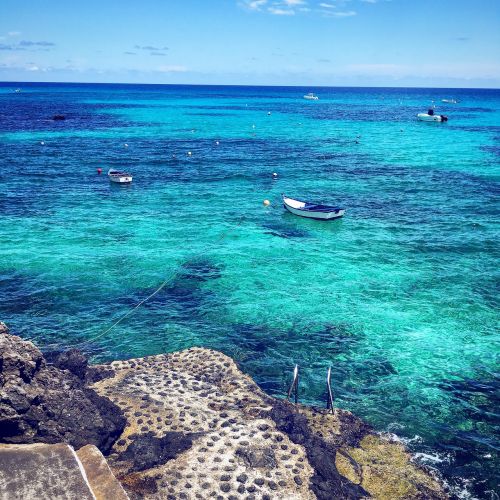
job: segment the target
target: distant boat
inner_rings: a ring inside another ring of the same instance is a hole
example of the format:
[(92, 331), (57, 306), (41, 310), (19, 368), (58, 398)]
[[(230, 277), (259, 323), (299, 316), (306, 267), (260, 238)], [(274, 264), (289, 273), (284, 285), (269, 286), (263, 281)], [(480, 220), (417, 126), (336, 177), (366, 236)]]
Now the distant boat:
[(313, 93), (309, 93), (305, 95), (304, 94), (304, 99), (311, 100), (319, 100), (319, 97), (317, 96)]
[(124, 172), (113, 169), (108, 170), (108, 177), (111, 182), (122, 184), (130, 184), (132, 181), (132, 175), (129, 173)]
[(293, 214), (303, 217), (321, 220), (330, 220), (339, 218), (343, 216), (345, 212), (345, 209), (339, 207), (324, 205), (301, 201), (287, 197), (282, 193), (282, 197), (285, 209), (286, 209)]
[(448, 121), (448, 118), (444, 115), (438, 115), (434, 114), (433, 108), (429, 109), (427, 113), (418, 113), (417, 116), (418, 120), (424, 121), (437, 122), (444, 122)]
[(22, 89), (18, 88), (14, 90), (15, 93), (19, 93), (22, 91), (20, 90)]
[(457, 104), (458, 102), (457, 100), (453, 99), (442, 99), (443, 104), (444, 103), (453, 104)]

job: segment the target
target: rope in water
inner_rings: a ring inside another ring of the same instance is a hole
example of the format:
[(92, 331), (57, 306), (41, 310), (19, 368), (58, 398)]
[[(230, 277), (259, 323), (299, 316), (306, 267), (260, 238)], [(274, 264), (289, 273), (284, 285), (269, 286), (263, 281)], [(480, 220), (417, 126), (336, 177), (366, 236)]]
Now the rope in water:
[[(81, 342), (72, 345), (72, 348), (79, 347), (91, 343), (107, 334), (129, 316), (136, 310), (145, 303), (161, 291), (170, 282), (178, 275), (181, 269), (178, 269), (168, 278), (159, 285), (153, 292), (130, 309), (117, 320), (108, 328), (96, 336)], [(230, 233), (234, 231), (240, 226), (244, 219), (242, 215), (236, 225), (226, 231), (211, 245), (214, 246), (218, 244), (226, 238)], [(194, 259), (198, 258), (206, 253), (207, 249), (205, 249), (194, 255)]]

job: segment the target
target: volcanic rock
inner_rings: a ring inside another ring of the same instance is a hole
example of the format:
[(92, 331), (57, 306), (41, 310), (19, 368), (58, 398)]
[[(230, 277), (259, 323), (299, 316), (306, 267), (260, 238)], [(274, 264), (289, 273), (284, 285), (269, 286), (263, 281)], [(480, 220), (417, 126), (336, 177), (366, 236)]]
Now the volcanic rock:
[(448, 497), (439, 482), (411, 461), (411, 457), (401, 445), (375, 432), (367, 425), (349, 412), (337, 408), (334, 413), (282, 401), (268, 396), (247, 376), (240, 371), (232, 359), (219, 352), (201, 348), (192, 348), (181, 352), (115, 362), (94, 367), (93, 388), (100, 394), (109, 398), (123, 410), (127, 421), (124, 431), (112, 448), (108, 458), (111, 469), (124, 486), (131, 498), (228, 498), (333, 499), (358, 499), (371, 497), (383, 499), (443, 499)]
[(100, 396), (94, 391), (86, 387), (81, 380), (69, 371), (60, 369), (47, 363), (42, 354), (32, 343), (12, 335), (4, 334), (0, 336), (0, 441), (6, 443), (53, 443), (64, 442), (78, 448), (88, 444), (94, 444), (105, 453), (110, 449), (116, 438), (123, 430), (125, 420), (119, 408), (107, 399)]

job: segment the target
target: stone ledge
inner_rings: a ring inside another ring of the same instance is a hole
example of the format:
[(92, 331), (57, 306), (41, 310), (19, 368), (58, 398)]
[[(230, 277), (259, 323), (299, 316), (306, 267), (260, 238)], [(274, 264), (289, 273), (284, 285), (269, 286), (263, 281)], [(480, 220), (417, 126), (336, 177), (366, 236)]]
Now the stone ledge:
[(110, 469), (106, 460), (98, 448), (92, 445), (87, 445), (77, 451), (77, 455), (85, 471), (88, 481), (97, 500), (129, 500), (128, 496), (119, 482), (115, 477)]
[(0, 498), (4, 499), (35, 500), (47, 499), (54, 500), (96, 500), (86, 479), (80, 464), (73, 449), (66, 444), (50, 444), (8, 445), (0, 444)]

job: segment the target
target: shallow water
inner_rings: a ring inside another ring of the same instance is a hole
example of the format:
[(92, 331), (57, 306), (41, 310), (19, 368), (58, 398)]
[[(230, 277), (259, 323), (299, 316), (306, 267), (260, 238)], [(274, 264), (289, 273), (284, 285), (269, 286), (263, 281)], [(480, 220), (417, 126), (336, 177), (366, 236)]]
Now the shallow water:
[[(337, 405), (359, 414), (378, 429), (394, 432), (419, 453), (421, 460), (440, 470), (458, 495), (489, 498), (496, 487), (495, 468), (498, 464), (498, 283), (500, 91), (484, 90), (156, 86), (124, 85), (0, 84), (0, 317), (16, 333), (34, 340), (42, 347), (81, 345), (97, 361), (153, 354), (198, 345), (214, 347), (236, 358), (267, 392), (283, 397), (296, 362), (301, 370), (300, 400), (324, 405), (325, 375), (330, 365)], [(314, 201), (344, 205), (349, 210), (343, 220), (327, 223), (297, 218), (281, 209), (281, 192)], [(111, 167), (131, 170), (135, 181), (128, 187), (110, 185), (104, 173)], [(415, 116), (434, 102), (450, 121), (442, 124), (416, 122)], [(168, 278), (164, 288), (109, 332), (103, 332)], [(301, 99), (311, 89), (321, 97), (317, 102)], [(441, 98), (459, 98), (459, 104), (442, 104)], [(59, 112), (67, 116), (63, 122), (50, 119)], [(262, 206), (264, 198), (272, 201), (270, 209)]]

